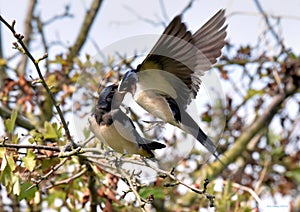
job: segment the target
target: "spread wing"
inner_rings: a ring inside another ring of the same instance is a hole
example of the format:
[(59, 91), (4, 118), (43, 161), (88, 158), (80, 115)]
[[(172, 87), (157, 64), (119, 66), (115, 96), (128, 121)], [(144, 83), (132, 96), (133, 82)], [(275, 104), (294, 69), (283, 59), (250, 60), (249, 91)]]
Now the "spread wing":
[(162, 74), (169, 83), (176, 92), (175, 99), (180, 106), (185, 107), (190, 102), (191, 98), (195, 98), (201, 82), (198, 75), (203, 75), (205, 71), (209, 70), (211, 66), (221, 54), (221, 50), (225, 43), (226, 31), (226, 26), (223, 26), (225, 21), (225, 10), (220, 10), (202, 27), (192, 35), (190, 31), (188, 31), (184, 23), (182, 23), (181, 16), (176, 16), (167, 27), (155, 45), (142, 63), (137, 68), (138, 73), (141, 74), (146, 70), (156, 69), (164, 71), (176, 76), (178, 82), (173, 78), (165, 77), (168, 75)]

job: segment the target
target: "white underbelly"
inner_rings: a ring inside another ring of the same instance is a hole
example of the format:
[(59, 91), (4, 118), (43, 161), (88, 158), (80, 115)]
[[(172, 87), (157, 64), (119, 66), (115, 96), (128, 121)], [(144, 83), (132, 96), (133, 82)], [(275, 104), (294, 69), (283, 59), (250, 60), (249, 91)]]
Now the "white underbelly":
[[(132, 134), (128, 132), (129, 129), (124, 126), (116, 126), (113, 124), (109, 126), (105, 125), (98, 125), (95, 120), (94, 117), (90, 117), (89, 121), (90, 123), (90, 129), (99, 140), (110, 147), (114, 150), (121, 153), (125, 153), (134, 154), (138, 153), (139, 149), (139, 148), (138, 144), (133, 141), (136, 138), (125, 136), (129, 134)], [(128, 133), (125, 134), (126, 129)]]
[(187, 89), (186, 85), (176, 76), (166, 71), (160, 70), (148, 69), (150, 70), (144, 70), (138, 73), (139, 83), (137, 83), (136, 91), (134, 95), (134, 99), (140, 106), (153, 115), (158, 118), (162, 119), (163, 121), (167, 122), (176, 126), (178, 125), (177, 121), (176, 121), (168, 103), (163, 96), (168, 96), (174, 99), (178, 97), (176, 92), (175, 87), (183, 90)]
[(176, 125), (177, 123), (174, 118), (174, 116), (172, 112), (168, 103), (165, 98), (159, 95), (157, 95), (152, 91), (154, 90), (145, 90), (147, 91), (138, 92), (134, 97), (136, 102), (143, 108), (151, 114), (156, 117), (159, 118), (165, 122), (167, 122)]
[(174, 75), (165, 71), (161, 70), (150, 69), (148, 70), (144, 70), (140, 72), (138, 72), (138, 82), (136, 90), (136, 94), (142, 91), (155, 90), (161, 94), (165, 94), (175, 99), (177, 98), (177, 94), (175, 88), (174, 90), (174, 86), (178, 87), (183, 88), (184, 85), (183, 82)]

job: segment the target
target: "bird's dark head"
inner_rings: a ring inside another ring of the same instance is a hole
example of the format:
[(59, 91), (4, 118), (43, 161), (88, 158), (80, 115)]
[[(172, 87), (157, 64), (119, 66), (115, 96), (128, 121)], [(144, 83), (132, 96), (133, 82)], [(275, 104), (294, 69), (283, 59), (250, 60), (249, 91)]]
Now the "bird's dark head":
[(118, 89), (119, 85), (117, 84), (114, 84), (107, 86), (104, 88), (102, 90), (99, 95), (99, 97), (97, 107), (99, 109), (108, 112), (112, 110), (112, 109), (116, 109), (119, 108), (123, 100), (126, 93), (124, 92), (118, 92)]
[(119, 86), (118, 91), (124, 93), (130, 92), (130, 93), (134, 94), (136, 89), (136, 84), (138, 80), (138, 78), (136, 70), (131, 70), (127, 72), (126, 73), (123, 77)]
[(115, 93), (118, 87), (118, 85), (117, 84), (114, 84), (104, 87), (100, 93), (97, 106), (100, 109), (106, 110), (110, 110), (111, 108), (112, 101)]

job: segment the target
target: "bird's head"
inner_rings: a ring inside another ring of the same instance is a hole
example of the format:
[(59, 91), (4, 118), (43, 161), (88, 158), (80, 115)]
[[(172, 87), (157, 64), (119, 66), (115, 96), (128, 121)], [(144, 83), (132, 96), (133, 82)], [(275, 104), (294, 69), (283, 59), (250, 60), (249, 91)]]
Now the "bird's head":
[(129, 92), (133, 94), (135, 93), (136, 89), (136, 83), (138, 82), (138, 78), (136, 70), (131, 70), (125, 73), (127, 74), (124, 75), (118, 88), (118, 91), (121, 93), (125, 93)]
[(113, 109), (119, 108), (123, 100), (126, 93), (124, 92), (118, 92), (118, 89), (119, 85), (117, 84), (112, 84), (108, 86), (104, 87), (100, 93), (98, 100), (97, 108), (104, 111), (108, 112)]
[(97, 107), (100, 109), (105, 110), (110, 110), (111, 108), (112, 99), (113, 99), (115, 92), (117, 88), (117, 86), (116, 84), (112, 84), (102, 89), (99, 96), (98, 101)]

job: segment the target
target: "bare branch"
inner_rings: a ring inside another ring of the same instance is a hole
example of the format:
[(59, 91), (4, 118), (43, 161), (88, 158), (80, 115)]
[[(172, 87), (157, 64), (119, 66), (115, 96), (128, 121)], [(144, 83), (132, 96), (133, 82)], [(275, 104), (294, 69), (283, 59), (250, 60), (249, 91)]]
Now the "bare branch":
[(259, 0), (254, 0), (256, 6), (258, 10), (264, 18), (265, 21), (271, 33), (280, 45), (282, 49), (283, 52), (285, 50), (285, 46), (282, 39), (281, 39), (275, 31), (269, 20), (267, 13), (265, 12), (260, 3)]
[[(33, 1), (29, 1), (29, 3), (26, 17), (24, 25), (25, 26), (24, 33), (24, 39), (23, 41), (25, 46), (29, 46), (30, 45), (32, 30), (32, 21), (34, 14), (34, 10), (37, 4), (37, 0), (31, 0)], [(19, 74), (24, 74), (25, 73), (28, 59), (29, 58), (25, 55), (23, 55), (21, 60), (18, 66), (17, 70)]]
[[(234, 145), (226, 153), (225, 151), (224, 157), (221, 158), (224, 163), (228, 165), (237, 159), (245, 149), (253, 137), (262, 130), (264, 130), (264, 126), (268, 125), (271, 121), (274, 116), (280, 108), (280, 105), (290, 96), (297, 92), (297, 88), (295, 86), (290, 88), (283, 94), (281, 93), (274, 96), (272, 102), (265, 109), (263, 113), (249, 126), (247, 126), (247, 129), (242, 131), (242, 133), (239, 138), (235, 141)], [(200, 172), (200, 176), (210, 176), (210, 178), (214, 178), (222, 172), (224, 168), (220, 162), (217, 161), (205, 167), (198, 171)]]
[(238, 184), (238, 183), (233, 182), (223, 181), (223, 184), (229, 184), (229, 183), (235, 188), (243, 190), (248, 192), (255, 200), (258, 204), (258, 205), (262, 205), (262, 201), (259, 197), (255, 192), (254, 190), (246, 186)]
[(168, 16), (164, 1), (165, 0), (159, 0), (161, 11), (162, 15), (164, 19), (169, 21), (169, 16)]
[(29, 190), (33, 188), (34, 187), (38, 187), (40, 183), (44, 182), (43, 181), (48, 179), (50, 175), (51, 175), (56, 171), (62, 166), (65, 164), (68, 159), (66, 158), (64, 159), (60, 162), (60, 163), (53, 167), (51, 169), (48, 173), (41, 177), (40, 178), (36, 183), (31, 186), (26, 189)]
[(97, 198), (98, 194), (97, 193), (96, 182), (96, 178), (95, 174), (91, 168), (90, 166), (88, 171), (89, 175), (89, 178), (88, 185), (90, 196), (90, 203), (91, 201), (90, 207), (90, 211), (93, 212), (97, 212), (97, 207), (98, 203)]
[(144, 17), (137, 12), (133, 9), (130, 7), (126, 5), (123, 6), (123, 7), (130, 12), (139, 20), (141, 20), (145, 22), (146, 23), (150, 24), (154, 26), (157, 26), (162, 25), (164, 27), (167, 25), (162, 21), (155, 21), (151, 19)]
[(192, 8), (194, 1), (195, 0), (190, 0), (189, 2), (185, 7), (185, 8), (179, 13), (183, 15), (185, 13), (190, 9)]
[[(24, 128), (28, 130), (32, 130), (35, 129), (35, 126), (30, 123), (27, 119), (22, 116), (18, 115), (16, 119), (16, 124), (19, 126)], [(8, 109), (4, 107), (0, 107), (0, 113), (1, 117), (5, 119), (6, 118), (10, 118), (11, 116), (11, 111)]]
[[(146, 167), (150, 168), (155, 171), (161, 176), (168, 177), (176, 182), (172, 184), (172, 186), (182, 185), (194, 192), (198, 194), (204, 195), (211, 203), (212, 206), (214, 197), (210, 194), (206, 193), (207, 186), (209, 182), (207, 178), (204, 182), (203, 191), (193, 186), (189, 185), (176, 177), (174, 174), (174, 170), (166, 171), (148, 163), (147, 159), (137, 160), (134, 156), (134, 158), (121, 158), (116, 155), (112, 151), (112, 156), (109, 156), (105, 151), (98, 148), (83, 148), (81, 152), (86, 157), (92, 162), (100, 166), (104, 170), (109, 173), (119, 177), (125, 177), (127, 181), (129, 176), (125, 171), (120, 168), (123, 163), (128, 163)], [(141, 199), (136, 199), (141, 203), (148, 201)], [(171, 186), (170, 184), (166, 184), (166, 187)], [(95, 154), (86, 154), (91, 152)], [(130, 187), (134, 185), (129, 184)], [(134, 195), (137, 196), (137, 194)]]
[(83, 22), (79, 30), (80, 33), (78, 35), (73, 45), (70, 49), (70, 51), (68, 55), (68, 59), (71, 60), (75, 57), (77, 56), (86, 40), (92, 24), (94, 21), (98, 12), (103, 1), (101, 0), (94, 0), (91, 5), (90, 9), (87, 11)]
[[(4, 23), (9, 29), (17, 40), (20, 45), (21, 45), (22, 49), (26, 55), (27, 55), (34, 65), (36, 69), (40, 79), (43, 86), (46, 90), (52, 101), (58, 113), (65, 131), (69, 142), (71, 142), (73, 147), (75, 147), (77, 146), (75, 142), (74, 142), (72, 138), (69, 130), (68, 125), (60, 108), (56, 101), (54, 96), (50, 90), (50, 89), (46, 83), (44, 78), (41, 72), (39, 65), (39, 61), (47, 57), (47, 53), (43, 56), (41, 58), (35, 59), (32, 55), (23, 41), (24, 37), (23, 35), (17, 33), (14, 28), (15, 22), (14, 20), (12, 24), (13, 25), (8, 24), (6, 20), (1, 16), (0, 17), (0, 21)], [(17, 47), (18, 47), (16, 43), (13, 44)]]
[(61, 14), (56, 15), (43, 23), (43, 25), (47, 25), (52, 23), (57, 20), (65, 18), (72, 18), (73, 16), (73, 14), (70, 14), (69, 9), (70, 11), (70, 9), (69, 5), (66, 5), (65, 7), (65, 11)]
[(146, 201), (141, 198), (138, 192), (133, 184), (131, 177), (126, 173), (125, 172), (123, 169), (118, 169), (123, 177), (125, 178), (130, 188), (130, 189), (134, 194), (139, 204), (139, 206), (143, 212), (146, 212), (145, 208), (143, 207), (145, 207), (145, 203)]
[(0, 140), (0, 147), (12, 148), (19, 149), (34, 149), (43, 150), (47, 150), (55, 152), (60, 152), (60, 148), (59, 147), (55, 147), (39, 145), (34, 145), (18, 144), (9, 144), (4, 142), (8, 139), (4, 138), (1, 142)]
[[(45, 190), (47, 190), (57, 186), (65, 184), (69, 184), (71, 181), (80, 177), (86, 173), (87, 172), (87, 168), (86, 167), (82, 167), (81, 171), (66, 179), (55, 182), (52, 185), (45, 187)], [(66, 157), (63, 161), (67, 160), (67, 159)], [(53, 170), (52, 168), (51, 172)], [(49, 174), (48, 172), (47, 174)]]

